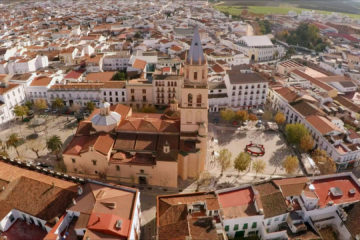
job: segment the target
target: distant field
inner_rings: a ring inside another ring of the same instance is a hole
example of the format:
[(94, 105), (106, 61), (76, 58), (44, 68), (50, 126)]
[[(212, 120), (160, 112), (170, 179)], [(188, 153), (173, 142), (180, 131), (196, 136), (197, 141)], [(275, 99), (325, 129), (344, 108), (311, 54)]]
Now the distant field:
[[(267, 15), (271, 14), (280, 15), (284, 15), (288, 14), (289, 11), (294, 11), (298, 13), (300, 13), (305, 10), (315, 10), (313, 9), (296, 7), (288, 4), (284, 4), (277, 6), (268, 6), (270, 5), (262, 6), (254, 6), (244, 5), (246, 6), (239, 5), (235, 5), (231, 4), (230, 6), (227, 3), (215, 6), (215, 8), (219, 10), (219, 11), (226, 12), (234, 16), (240, 16), (243, 10), (248, 10), (250, 13)], [(340, 13), (356, 19), (360, 19), (360, 15), (358, 14), (344, 13)], [(331, 14), (332, 12), (333, 11), (316, 10), (314, 11), (319, 12), (323, 14)]]
[(233, 6), (270, 6), (277, 7), (281, 6), (286, 5), (298, 8), (320, 10), (324, 11), (337, 12), (356, 14), (360, 14), (360, 2), (356, 1), (348, 0), (223, 0), (224, 5)]

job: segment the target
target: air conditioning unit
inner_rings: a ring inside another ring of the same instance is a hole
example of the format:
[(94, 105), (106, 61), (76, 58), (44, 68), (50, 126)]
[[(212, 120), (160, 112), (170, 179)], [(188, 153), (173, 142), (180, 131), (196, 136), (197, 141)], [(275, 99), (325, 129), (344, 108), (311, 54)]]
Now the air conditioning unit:
[(116, 229), (120, 230), (122, 225), (122, 221), (121, 220), (117, 220), (115, 226)]

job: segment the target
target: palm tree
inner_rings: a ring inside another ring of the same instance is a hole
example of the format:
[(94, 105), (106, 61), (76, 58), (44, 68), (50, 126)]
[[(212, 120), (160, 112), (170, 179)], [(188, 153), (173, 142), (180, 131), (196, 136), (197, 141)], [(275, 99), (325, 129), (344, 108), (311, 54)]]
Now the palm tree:
[(55, 153), (57, 161), (58, 159), (59, 161), (59, 153), (61, 152), (62, 148), (62, 142), (59, 136), (55, 135), (53, 135), (47, 140), (46, 145), (49, 151)]
[(17, 147), (19, 146), (21, 140), (18, 135), (19, 134), (14, 133), (12, 134), (11, 134), (8, 138), (6, 142), (6, 145), (9, 149), (9, 147), (13, 147), (14, 148), (16, 152), (18, 157), (20, 157)]

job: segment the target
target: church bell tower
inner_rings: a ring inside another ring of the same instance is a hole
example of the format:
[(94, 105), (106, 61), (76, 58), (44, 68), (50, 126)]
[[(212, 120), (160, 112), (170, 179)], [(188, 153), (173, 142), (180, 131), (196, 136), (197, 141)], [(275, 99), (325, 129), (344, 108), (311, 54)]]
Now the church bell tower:
[(198, 30), (196, 26), (190, 49), (186, 57), (184, 67), (184, 80), (181, 93), (181, 132), (191, 132), (198, 131), (200, 125), (205, 125), (207, 129), (208, 117), (208, 66), (207, 61), (204, 55)]
[(191, 178), (198, 177), (204, 169), (207, 155), (207, 148), (208, 102), (208, 64), (203, 52), (199, 32), (196, 26), (190, 49), (186, 55), (184, 67), (184, 79), (181, 91), (181, 103), (180, 107), (181, 119), (181, 124), (180, 128), (181, 132), (181, 140), (185, 142), (191, 142), (195, 144), (196, 152), (184, 158), (182, 165), (183, 175)]

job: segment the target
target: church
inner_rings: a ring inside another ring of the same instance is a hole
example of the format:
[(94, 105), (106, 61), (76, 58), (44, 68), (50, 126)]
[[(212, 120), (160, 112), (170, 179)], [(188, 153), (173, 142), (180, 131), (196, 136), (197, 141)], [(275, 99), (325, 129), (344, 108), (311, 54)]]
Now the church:
[(113, 181), (169, 187), (178, 187), (178, 177), (184, 180), (198, 177), (204, 169), (207, 155), (208, 94), (208, 70), (207, 61), (204, 55), (198, 31), (196, 27), (190, 48), (185, 59), (181, 79), (180, 95), (172, 99), (167, 109), (162, 114), (133, 112), (131, 107), (119, 104), (111, 105), (105, 102), (100, 109), (95, 109), (89, 117), (80, 123), (72, 140), (63, 152), (63, 157), (68, 173), (88, 178), (99, 178)]

